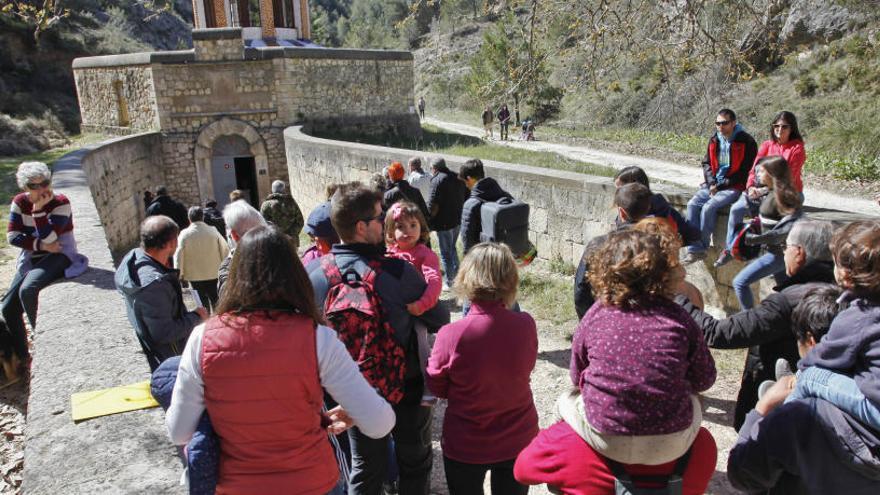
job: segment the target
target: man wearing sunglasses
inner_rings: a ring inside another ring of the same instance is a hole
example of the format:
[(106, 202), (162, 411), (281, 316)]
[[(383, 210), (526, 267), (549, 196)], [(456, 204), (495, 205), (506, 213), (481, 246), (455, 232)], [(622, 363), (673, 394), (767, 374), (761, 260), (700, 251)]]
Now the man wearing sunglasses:
[(735, 111), (725, 108), (719, 111), (715, 119), (715, 131), (709, 141), (706, 154), (702, 162), (705, 181), (687, 204), (687, 221), (701, 231), (701, 240), (689, 246), (687, 255), (682, 261), (686, 263), (692, 263), (706, 258), (712, 232), (714, 231), (719, 210), (736, 202), (745, 189), (749, 174), (757, 153), (757, 143), (737, 121)]

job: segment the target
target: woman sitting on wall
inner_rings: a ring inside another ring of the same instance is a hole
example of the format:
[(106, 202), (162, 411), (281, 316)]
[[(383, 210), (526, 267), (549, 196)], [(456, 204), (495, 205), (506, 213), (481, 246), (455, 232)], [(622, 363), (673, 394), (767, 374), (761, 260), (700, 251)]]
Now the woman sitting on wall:
[[(361, 432), (375, 439), (389, 434), (396, 420), (392, 408), (368, 384), (334, 331), (322, 324), (309, 279), (289, 238), (274, 226), (256, 227), (243, 236), (235, 252), (227, 282), (214, 317), (194, 329), (183, 353), (166, 422), (172, 441), (181, 446), (189, 441), (205, 409), (220, 440), (221, 456), (218, 493), (248, 493), (256, 488), (266, 493), (326, 494), (337, 485), (338, 469), (326, 432), (337, 434), (356, 423)], [(341, 406), (330, 411), (329, 419), (322, 415), (323, 389)]]
[(24, 192), (15, 196), (10, 208), (10, 218), (7, 237), (9, 244), (21, 248), (14, 278), (2, 301), (2, 315), (6, 322), (6, 331), (0, 330), (0, 354), (8, 383), (17, 381), (22, 363), (28, 364), (29, 352), (23, 316), (26, 312), (31, 329), (36, 325), (39, 292), (54, 281), (63, 277), (71, 278), (82, 274), (87, 268), (88, 260), (78, 253), (73, 231), (71, 204), (64, 195), (53, 193), (51, 186), (51, 173), (47, 165), (41, 162), (25, 162), (20, 164), (16, 173), (17, 183)]

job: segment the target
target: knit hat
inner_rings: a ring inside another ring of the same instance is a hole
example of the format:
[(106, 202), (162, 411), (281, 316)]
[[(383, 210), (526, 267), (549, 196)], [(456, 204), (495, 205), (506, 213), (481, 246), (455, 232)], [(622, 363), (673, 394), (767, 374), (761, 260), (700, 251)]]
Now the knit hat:
[(325, 239), (335, 243), (339, 241), (338, 236), (332, 224), (330, 216), (331, 206), (331, 202), (327, 201), (317, 206), (309, 215), (305, 229), (306, 233), (315, 237)]
[(405, 171), (403, 165), (399, 162), (393, 162), (388, 168), (388, 173), (389, 177), (392, 182), (397, 182), (404, 179)]

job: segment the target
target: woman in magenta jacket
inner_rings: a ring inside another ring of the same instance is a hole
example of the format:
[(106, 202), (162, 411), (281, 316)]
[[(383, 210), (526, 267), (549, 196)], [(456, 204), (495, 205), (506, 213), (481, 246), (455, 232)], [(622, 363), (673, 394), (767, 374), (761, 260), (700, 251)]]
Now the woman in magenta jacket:
[(459, 296), (472, 302), (467, 316), (440, 329), (427, 366), (428, 386), (438, 397), (447, 399), (448, 404), (443, 423), (442, 442), (446, 478), (450, 494), (482, 494), (486, 471), (491, 471), (492, 494), (526, 494), (529, 488), (514, 480), (513, 469), (516, 456), (538, 433), (538, 418), (530, 386), (530, 375), (536, 363), (538, 344), (536, 325), (530, 314), (509, 310), (515, 300), (518, 282), (517, 267), (509, 248), (501, 244), (481, 243), (471, 249), (463, 260), (454, 285)]
[[(802, 171), (806, 158), (804, 142), (799, 130), (797, 119), (793, 113), (786, 111), (780, 111), (773, 120), (770, 129), (770, 138), (762, 143), (756, 156), (755, 165), (762, 159), (769, 156), (782, 156), (788, 164), (794, 188), (803, 197)], [(730, 207), (725, 248), (715, 263), (715, 267), (720, 267), (733, 259), (730, 250), (740, 225), (745, 217), (750, 214), (749, 199), (755, 204), (760, 204), (761, 187), (756, 178), (756, 167), (752, 166), (748, 177), (746, 193)]]

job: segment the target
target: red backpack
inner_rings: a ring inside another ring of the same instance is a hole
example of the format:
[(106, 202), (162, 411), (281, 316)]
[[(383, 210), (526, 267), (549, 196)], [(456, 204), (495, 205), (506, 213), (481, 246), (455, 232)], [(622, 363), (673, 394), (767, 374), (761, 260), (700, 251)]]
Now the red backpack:
[(329, 253), (320, 259), (323, 272), (327, 279), (329, 288), (324, 305), (324, 313), (329, 326), (334, 329), (367, 380), (391, 404), (396, 404), (403, 398), (406, 367), (405, 351), (394, 336), (394, 331), (385, 317), (380, 298), (374, 288), (374, 282), (380, 270), (380, 262), (369, 262), (367, 271), (362, 277), (353, 270), (349, 270), (343, 275), (338, 268), (334, 255)]

